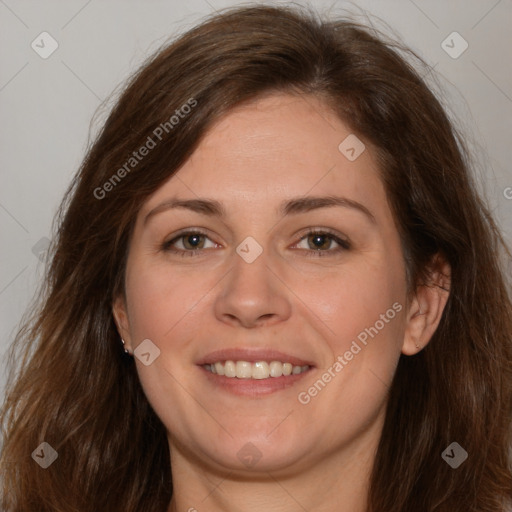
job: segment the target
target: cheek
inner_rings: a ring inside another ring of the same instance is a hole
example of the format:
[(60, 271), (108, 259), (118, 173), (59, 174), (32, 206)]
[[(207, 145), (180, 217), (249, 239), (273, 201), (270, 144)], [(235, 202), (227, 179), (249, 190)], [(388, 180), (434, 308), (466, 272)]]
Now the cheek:
[[(321, 319), (326, 351), (317, 375), (301, 389), (303, 393), (298, 399), (301, 404), (311, 403), (311, 410), (320, 411), (346, 423), (346, 429), (357, 429), (357, 424), (371, 421), (384, 405), (387, 390), (392, 381), (400, 354), (404, 330), (404, 310), (405, 287), (400, 256), (384, 256), (374, 253), (345, 268), (341, 268), (322, 280), (305, 280), (297, 294), (305, 298), (304, 302), (315, 305), (310, 309)], [(333, 441), (337, 434), (332, 431)]]
[(126, 285), (131, 333), (134, 341), (134, 349), (143, 339), (150, 339), (160, 350), (158, 358), (147, 367), (136, 360), (138, 375), (145, 394), (154, 410), (169, 430), (176, 432), (181, 430), (184, 437), (186, 434), (180, 417), (201, 425), (204, 419), (194, 406), (194, 401), (191, 397), (201, 396), (194, 383), (190, 378), (191, 357), (189, 352), (194, 340), (195, 332), (204, 320), (204, 312), (200, 309), (207, 299), (207, 295), (214, 285), (215, 281), (210, 282), (207, 276), (174, 269), (170, 271), (169, 266), (161, 265), (144, 264), (134, 259), (127, 269)]
[[(182, 330), (184, 324), (197, 322), (201, 303), (214, 285), (214, 280), (210, 281), (205, 272), (201, 276), (196, 273), (185, 272), (162, 265), (144, 265), (135, 263), (127, 269), (127, 290), (130, 325), (135, 341), (147, 338), (162, 342), (167, 338), (172, 337), (172, 331)], [(174, 338), (178, 344), (179, 339)]]
[(375, 335), (375, 326), (383, 343), (398, 341), (401, 330), (401, 316), (397, 310), (403, 310), (403, 303), (405, 295), (405, 288), (401, 265), (395, 260), (393, 264), (388, 259), (375, 255), (346, 266), (342, 266), (335, 271), (321, 277), (309, 276), (298, 281), (294, 290), (308, 308), (310, 318), (312, 311), (321, 321), (320, 325), (333, 352), (339, 354), (349, 350), (352, 341), (358, 337), (364, 341), (365, 335), (373, 339), (368, 331)]
[[(355, 429), (358, 422), (370, 421), (379, 410), (384, 402), (388, 387), (391, 383), (400, 354), (404, 330), (404, 287), (399, 273), (390, 272), (384, 263), (377, 265), (365, 265), (365, 269), (354, 269), (340, 272), (321, 282), (305, 281), (299, 294), (308, 298), (304, 301), (316, 305), (310, 309), (322, 320), (326, 352), (319, 373), (303, 387), (299, 402), (303, 404), (313, 402), (312, 406), (316, 411), (321, 410), (349, 424)], [(337, 435), (333, 430), (333, 438)], [(347, 419), (348, 412), (351, 419)]]

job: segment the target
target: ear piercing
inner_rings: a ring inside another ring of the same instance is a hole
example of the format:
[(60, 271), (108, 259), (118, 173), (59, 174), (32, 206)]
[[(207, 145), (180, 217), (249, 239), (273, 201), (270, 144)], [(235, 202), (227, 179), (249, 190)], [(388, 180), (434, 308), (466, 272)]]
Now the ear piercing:
[(125, 343), (124, 339), (121, 338), (121, 342), (122, 342), (125, 354), (129, 354), (130, 353), (128, 349), (125, 347)]

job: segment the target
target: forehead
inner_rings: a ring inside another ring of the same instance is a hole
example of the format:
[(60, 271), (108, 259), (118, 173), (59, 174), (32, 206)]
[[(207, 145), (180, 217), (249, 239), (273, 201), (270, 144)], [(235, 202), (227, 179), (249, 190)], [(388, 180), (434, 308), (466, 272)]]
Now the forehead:
[(310, 195), (342, 194), (357, 201), (369, 203), (385, 200), (385, 194), (370, 147), (362, 144), (347, 124), (340, 120), (328, 106), (316, 97), (278, 93), (265, 96), (228, 112), (211, 127), (195, 151), (179, 171), (148, 199), (142, 214), (170, 196), (188, 198), (209, 196), (217, 198), (225, 204), (228, 212), (231, 204), (235, 210), (241, 206), (260, 208), (280, 204), (285, 198)]

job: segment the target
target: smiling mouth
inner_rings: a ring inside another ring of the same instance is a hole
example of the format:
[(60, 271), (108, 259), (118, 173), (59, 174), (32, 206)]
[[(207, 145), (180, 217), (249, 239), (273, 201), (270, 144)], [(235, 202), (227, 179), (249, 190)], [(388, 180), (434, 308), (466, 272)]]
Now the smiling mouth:
[(237, 361), (229, 360), (224, 361), (219, 361), (215, 363), (201, 365), (204, 369), (211, 373), (233, 379), (246, 379), (259, 380), (276, 378), (302, 374), (311, 369), (310, 365), (297, 366), (287, 362), (275, 361), (262, 361), (250, 362), (241, 360)]

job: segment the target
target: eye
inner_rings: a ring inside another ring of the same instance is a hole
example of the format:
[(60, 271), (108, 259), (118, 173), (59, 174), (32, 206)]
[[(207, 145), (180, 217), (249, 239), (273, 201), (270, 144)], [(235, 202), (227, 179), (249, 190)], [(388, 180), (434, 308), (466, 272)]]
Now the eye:
[[(311, 254), (308, 256), (317, 257), (322, 257), (339, 253), (346, 250), (350, 250), (351, 246), (347, 240), (341, 238), (328, 230), (311, 230), (302, 237), (300, 242), (296, 246), (296, 247), (301, 243), (305, 242), (309, 246), (304, 249)], [(337, 248), (331, 249), (333, 242), (339, 246)]]
[[(330, 230), (311, 230), (306, 233), (294, 247), (298, 247), (300, 243), (305, 243), (309, 246), (304, 249), (311, 257), (322, 257), (339, 253), (351, 248), (350, 243), (346, 240), (329, 231)], [(209, 240), (207, 234), (199, 230), (189, 230), (180, 234), (172, 239), (163, 243), (161, 249), (165, 252), (170, 252), (182, 256), (196, 256), (200, 254), (202, 249), (207, 249), (205, 240)], [(219, 246), (213, 242), (210, 248)], [(333, 242), (339, 246), (332, 249)], [(182, 247), (175, 247), (180, 244)]]
[[(200, 250), (205, 248), (205, 243), (204, 239), (208, 239), (206, 233), (198, 230), (192, 230), (182, 233), (171, 240), (167, 241), (162, 244), (162, 251), (171, 252), (183, 256), (193, 256), (198, 254)], [(181, 243), (182, 248), (175, 248), (174, 245)], [(213, 247), (215, 247), (216, 243), (213, 243)]]

